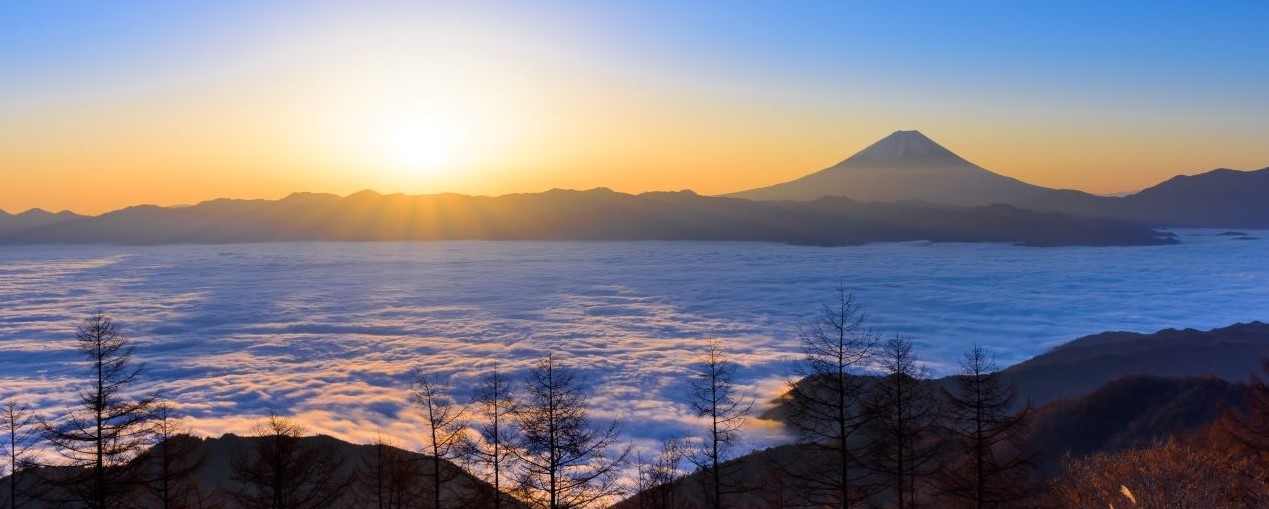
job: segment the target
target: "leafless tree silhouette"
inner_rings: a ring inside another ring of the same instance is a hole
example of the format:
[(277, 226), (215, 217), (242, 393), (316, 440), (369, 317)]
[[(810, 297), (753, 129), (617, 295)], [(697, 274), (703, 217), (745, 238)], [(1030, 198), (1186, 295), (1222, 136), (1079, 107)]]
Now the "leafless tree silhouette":
[[(424, 469), (424, 475), (430, 479), (432, 509), (442, 509), (442, 504), (446, 497), (442, 490), (447, 483), (463, 473), (457, 469), (447, 468), (450, 459), (458, 459), (464, 437), (463, 433), (465, 409), (455, 401), (451, 394), (451, 385), (434, 375), (418, 374), (410, 397), (423, 417), (425, 426), (424, 443), (424, 453), (428, 456), (427, 461), (429, 468)], [(459, 494), (451, 490), (450, 497), (457, 503)]]
[(552, 353), (547, 355), (531, 371), (524, 389), (525, 397), (514, 419), (520, 432), (516, 449), (519, 468), (519, 491), (525, 500), (537, 507), (548, 509), (568, 509), (594, 506), (621, 493), (620, 475), (630, 451), (628, 446), (609, 453), (617, 444), (618, 428), (616, 421), (604, 426), (597, 426), (588, 416), (586, 390), (574, 371), (561, 365)]
[(32, 465), (31, 451), (38, 444), (40, 437), (39, 421), (30, 407), (11, 397), (0, 403), (0, 430), (4, 435), (4, 451), (8, 465), (9, 489), (9, 509), (18, 509), (28, 498), (26, 491), (31, 479), (24, 474), (26, 469)]
[(373, 450), (358, 468), (356, 474), (356, 490), (358, 494), (358, 506), (379, 509), (403, 509), (416, 507), (415, 502), (424, 498), (422, 490), (418, 488), (418, 480), (422, 478), (417, 457), (393, 445), (388, 439), (381, 436), (377, 438), (371, 446)]
[(112, 319), (102, 312), (97, 312), (84, 321), (77, 330), (76, 347), (87, 360), (89, 382), (78, 394), (78, 407), (56, 422), (43, 422), (44, 437), (64, 461), (59, 474), (50, 478), (91, 509), (103, 509), (123, 506), (123, 497), (135, 486), (136, 476), (129, 463), (143, 450), (150, 438), (150, 421), (153, 415), (156, 398), (152, 395), (135, 398), (129, 394), (139, 377), (143, 366), (132, 364), (134, 346)]
[(634, 502), (639, 509), (675, 509), (680, 507), (676, 491), (677, 483), (682, 477), (681, 465), (692, 446), (682, 438), (670, 438), (662, 441), (661, 446), (655, 454), (648, 458), (639, 455), (636, 459), (636, 468), (638, 495)]
[(249, 450), (234, 457), (231, 463), (232, 480), (239, 484), (232, 498), (242, 509), (324, 509), (339, 506), (343, 498), (344, 488), (348, 483), (346, 476), (341, 475), (342, 461), (332, 447), (321, 442), (328, 437), (303, 437), (304, 429), (290, 420), (276, 415), (272, 415), (256, 426)]
[(868, 415), (863, 409), (864, 377), (860, 376), (875, 351), (878, 339), (866, 326), (866, 319), (855, 299), (843, 286), (837, 286), (835, 302), (823, 305), (817, 317), (811, 324), (798, 328), (802, 357), (785, 398), (789, 421), (811, 453), (800, 469), (785, 471), (799, 487), (804, 497), (822, 504), (845, 509), (867, 495), (860, 485), (864, 472), (858, 465), (862, 444), (857, 435)]
[[(1249, 389), (1246, 399), (1246, 410), (1239, 412), (1228, 412), (1221, 418), (1221, 425), (1238, 441), (1250, 449), (1262, 455), (1269, 455), (1269, 385), (1259, 376), (1252, 374), (1248, 381)], [(1263, 374), (1269, 374), (1269, 358), (1261, 359), (1261, 370)]]
[(1033, 461), (1023, 441), (1030, 410), (1029, 405), (1014, 411), (1014, 388), (1006, 384), (983, 348), (976, 346), (964, 354), (954, 391), (943, 390), (948, 403), (945, 415), (945, 427), (951, 439), (944, 452), (952, 458), (949, 465), (940, 469), (936, 479), (942, 492), (956, 499), (958, 506), (976, 509), (995, 508), (1027, 497), (1036, 489), (1028, 478)]
[(721, 341), (711, 341), (698, 361), (696, 371), (692, 379), (688, 397), (689, 404), (696, 415), (707, 419), (707, 427), (704, 439), (690, 459), (705, 475), (699, 477), (706, 482), (706, 498), (710, 506), (716, 509), (728, 506), (723, 499), (723, 495), (737, 493), (738, 487), (723, 470), (731, 456), (731, 450), (739, 440), (741, 429), (753, 405), (753, 399), (740, 393), (735, 383), (737, 364), (727, 359)]
[(206, 497), (201, 491), (195, 477), (207, 461), (198, 452), (200, 440), (192, 436), (167, 402), (161, 402), (156, 407), (153, 429), (154, 444), (135, 460), (138, 480), (149, 503), (145, 506), (157, 509), (191, 509), (206, 506)]
[(933, 472), (939, 458), (939, 427), (942, 408), (929, 382), (927, 370), (920, 366), (909, 341), (899, 336), (894, 336), (883, 343), (878, 358), (884, 375), (875, 381), (869, 391), (867, 433), (869, 437), (868, 466), (884, 480), (883, 486), (891, 492), (894, 507), (901, 509), (919, 507), (920, 481), (926, 481)]
[(507, 486), (502, 482), (515, 456), (510, 446), (514, 441), (513, 417), (517, 411), (516, 389), (512, 381), (503, 374), (495, 367), (491, 373), (482, 380), (475, 390), (472, 399), (479, 420), (475, 424), (478, 437), (466, 439), (463, 444), (463, 456), (479, 471), (488, 473), (488, 478), (495, 491), (493, 503), (494, 509), (501, 509), (504, 501), (503, 491)]

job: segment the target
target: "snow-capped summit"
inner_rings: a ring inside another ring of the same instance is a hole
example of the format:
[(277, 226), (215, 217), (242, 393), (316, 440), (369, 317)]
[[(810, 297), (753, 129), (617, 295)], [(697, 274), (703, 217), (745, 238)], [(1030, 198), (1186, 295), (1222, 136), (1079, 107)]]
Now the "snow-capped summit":
[(920, 201), (952, 205), (983, 205), (997, 203), (1022, 203), (1039, 194), (1053, 191), (986, 170), (962, 158), (916, 130), (900, 130), (889, 135), (834, 166), (795, 180), (767, 187), (736, 193), (729, 196), (758, 200), (811, 200), (826, 196), (843, 196), (859, 201), (871, 202)]
[(963, 161), (961, 158), (916, 130), (900, 130), (878, 141), (851, 157), (848, 161), (876, 163), (903, 161)]

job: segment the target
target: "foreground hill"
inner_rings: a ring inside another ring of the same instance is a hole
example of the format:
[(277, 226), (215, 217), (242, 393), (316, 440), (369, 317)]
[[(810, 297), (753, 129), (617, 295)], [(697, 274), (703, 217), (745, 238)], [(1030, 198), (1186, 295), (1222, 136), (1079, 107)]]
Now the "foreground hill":
[[(327, 452), (332, 461), (314, 472), (332, 476), (330, 482), (338, 497), (327, 508), (370, 507), (377, 498), (377, 490), (394, 490), (392, 497), (414, 500), (431, 500), (430, 477), (423, 474), (431, 457), (385, 445), (359, 445), (320, 435), (299, 438), (295, 446), (298, 450)], [(234, 493), (250, 492), (234, 473), (234, 462), (250, 457), (265, 438), (228, 435), (217, 438), (198, 438), (181, 435), (171, 439), (181, 443), (172, 447), (185, 453), (168, 467), (176, 471), (202, 463), (192, 477), (193, 484), (175, 481), (171, 490), (190, 490), (186, 507), (211, 507), (232, 508), (244, 506), (235, 501)], [(491, 507), (495, 492), (492, 487), (450, 462), (444, 461), (441, 468), (445, 486), (442, 490), (443, 501), (457, 507)], [(77, 506), (68, 500), (68, 495), (53, 483), (37, 480), (36, 474), (20, 474), (19, 483), (27, 482), (21, 492), (35, 495), (38, 499), (23, 503), (23, 507), (43, 509)], [(136, 509), (159, 509), (150, 496), (139, 488), (131, 501)], [(10, 487), (8, 476), (0, 479), (0, 499), (8, 503)], [(46, 468), (42, 474), (53, 480), (68, 473)], [(502, 507), (515, 508), (524, 506), (504, 494)], [(296, 490), (309, 489), (317, 482), (315, 477)], [(308, 456), (298, 455), (294, 461), (299, 462)]]
[[(1259, 370), (1260, 359), (1269, 356), (1269, 324), (1254, 322), (1205, 331), (1168, 329), (1149, 334), (1110, 332), (1080, 338), (1003, 371), (1004, 378), (1016, 384), (1018, 400), (1034, 404), (1024, 445), (1031, 455), (1040, 481), (1057, 473), (1066, 460), (1151, 446), (1172, 437), (1185, 437), (1205, 429), (1226, 411), (1243, 407), (1250, 389), (1243, 382)], [(772, 487), (785, 502), (806, 490), (797, 479), (815, 476), (805, 465), (832, 464), (821, 449), (791, 443), (746, 455), (731, 461), (729, 485)], [(698, 472), (656, 492), (643, 493), (628, 500), (619, 507), (646, 507), (651, 497), (700, 502), (707, 480)], [(733, 499), (737, 508), (771, 507), (770, 490), (762, 489), (759, 496), (741, 496)], [(935, 395), (954, 388), (953, 377), (927, 381)], [(761, 417), (780, 421), (786, 416), (780, 403)], [(860, 433), (852, 438), (862, 448), (869, 438)], [(859, 480), (861, 487), (876, 481), (866, 475)]]
[[(1166, 329), (1151, 334), (1108, 332), (1080, 338), (1003, 371), (1004, 378), (1016, 385), (1019, 403), (1032, 402), (1033, 410), (1024, 445), (1031, 454), (1040, 480), (1057, 472), (1065, 459), (1151, 446), (1170, 437), (1184, 437), (1207, 427), (1226, 411), (1240, 408), (1248, 396), (1248, 386), (1242, 383), (1259, 370), (1260, 359), (1269, 356), (1269, 324), (1254, 322), (1205, 331)], [(786, 503), (805, 489), (797, 479), (815, 476), (805, 465), (832, 464), (820, 449), (791, 443), (733, 459), (728, 485), (772, 487)], [(622, 503), (620, 507), (647, 507), (652, 497), (701, 502), (707, 480), (698, 472), (656, 492), (642, 493)], [(737, 508), (771, 507), (770, 490), (762, 488), (756, 495), (733, 498)], [(933, 394), (956, 389), (953, 376), (928, 381)], [(787, 418), (783, 404), (779, 401), (760, 418), (778, 420)], [(862, 450), (869, 437), (859, 433), (852, 438)], [(861, 486), (878, 480), (865, 476), (859, 480)], [(874, 377), (862, 377), (864, 385), (875, 381)]]
[[(1241, 383), (1260, 370), (1260, 359), (1269, 357), (1269, 324), (1257, 321), (1204, 331), (1192, 329), (1166, 329), (1148, 334), (1129, 332), (1106, 332), (1078, 338), (1028, 360), (1004, 369), (1003, 377), (1016, 388), (1016, 404), (1030, 402), (1032, 406), (1039, 407), (1056, 400), (1075, 399), (1085, 396), (1112, 382), (1131, 377), (1195, 378), (1208, 377), (1231, 383)], [(777, 400), (774, 405), (761, 415), (763, 419), (782, 420), (786, 414), (781, 401)], [(937, 387), (954, 390), (955, 376), (931, 380)]]
[[(1059, 471), (1064, 461), (1085, 457), (1097, 453), (1111, 453), (1127, 449), (1148, 447), (1171, 437), (1183, 437), (1198, 432), (1215, 421), (1226, 410), (1241, 407), (1247, 394), (1247, 386), (1210, 377), (1167, 377), (1129, 376), (1109, 383), (1079, 398), (1054, 401), (1034, 409), (1024, 445), (1029, 450), (1037, 480), (1043, 481)], [(788, 444), (751, 453), (732, 460), (722, 471), (728, 475), (724, 483), (744, 490), (730, 497), (731, 506), (737, 509), (798, 506), (807, 504), (800, 497), (816, 485), (802, 480), (814, 477), (814, 471), (806, 471), (807, 465), (832, 464), (822, 449), (799, 444)], [(704, 503), (708, 479), (697, 471), (669, 485), (634, 494), (615, 507), (623, 509), (658, 507), (657, 502), (669, 500), (677, 507), (701, 507)], [(927, 493), (927, 501), (933, 507), (951, 506), (952, 501)], [(860, 473), (857, 489), (881, 481)], [(867, 440), (866, 436), (855, 436), (860, 442)]]
[(1243, 406), (1248, 390), (1245, 384), (1230, 382), (1212, 377), (1185, 377), (1129, 376), (1111, 382), (1086, 395), (1074, 399), (1053, 401), (1036, 409), (1031, 434), (1032, 447), (1040, 454), (1039, 464), (1047, 470), (1055, 469), (1065, 455), (1082, 456), (1099, 452), (1115, 452), (1127, 449), (1147, 447), (1163, 439), (1193, 432), (1215, 421), (1223, 411)]
[(482, 197), (449, 194), (420, 196), (386, 195), (365, 191), (345, 197), (326, 194), (294, 194), (280, 200), (214, 200), (187, 207), (137, 206), (93, 217), (80, 217), (0, 233), (0, 244), (59, 243), (106, 243), (129, 244), (271, 242), (284, 241), (514, 240), (663, 240), (760, 241), (812, 245), (847, 245), (888, 241), (1010, 242), (1030, 246), (1086, 245), (1142, 245), (1174, 242), (1166, 235), (1128, 222), (1033, 212), (1003, 205), (963, 208), (915, 204), (863, 204), (839, 197), (805, 202), (761, 202), (696, 195), (692, 192), (629, 194), (597, 189), (586, 191), (555, 190), (543, 193)]
[[(1002, 371), (1003, 378), (1016, 388), (1015, 403), (1020, 406), (1028, 402), (1037, 409), (1057, 400), (1076, 400), (1117, 381), (1126, 379), (1177, 378), (1197, 378), (1217, 380), (1225, 384), (1241, 384), (1260, 371), (1260, 359), (1269, 357), (1269, 324), (1256, 321), (1207, 331), (1167, 329), (1148, 334), (1129, 332), (1105, 332), (1076, 339)], [(776, 400), (759, 418), (784, 422), (787, 416), (783, 400)], [(938, 389), (954, 390), (956, 382), (954, 375), (929, 381)]]
[(1000, 203), (1043, 212), (1058, 212), (1087, 217), (1106, 217), (1158, 226), (1227, 228), (1269, 228), (1269, 169), (1242, 171), (1220, 169), (1192, 176), (1178, 176), (1137, 193), (1121, 197), (1098, 196), (1079, 191), (1045, 188), (992, 172), (968, 161), (916, 131), (897, 131), (834, 166), (791, 181), (727, 195), (746, 199), (808, 201), (827, 196), (838, 196), (866, 202), (918, 201), (961, 206), (978, 206)]

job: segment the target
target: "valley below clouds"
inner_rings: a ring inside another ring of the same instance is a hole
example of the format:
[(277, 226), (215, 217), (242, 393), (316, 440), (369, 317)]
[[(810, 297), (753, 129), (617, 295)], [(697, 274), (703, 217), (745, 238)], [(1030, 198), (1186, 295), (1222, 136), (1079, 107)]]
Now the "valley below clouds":
[[(297, 416), (311, 431), (364, 442), (384, 433), (409, 446), (421, 428), (406, 394), (417, 370), (448, 374), (462, 398), (475, 380), (495, 366), (518, 374), (550, 350), (584, 373), (594, 392), (593, 415), (623, 421), (625, 436), (639, 442), (696, 431), (685, 400), (690, 366), (709, 339), (723, 339), (743, 367), (737, 375), (761, 401), (778, 394), (798, 352), (796, 333), (841, 282), (855, 293), (876, 333), (906, 335), (934, 375), (952, 373), (961, 352), (975, 343), (988, 347), (1003, 367), (1077, 337), (1106, 330), (1152, 331), (1169, 327), (1209, 328), (1269, 317), (1269, 240), (1239, 240), (1218, 231), (1178, 230), (1179, 246), (1031, 248), (992, 244), (905, 243), (826, 248), (754, 243), (684, 242), (535, 242), (291, 243), (242, 245), (96, 246), (9, 246), (0, 251), (0, 374), (6, 378), (6, 391), (24, 394), (44, 412), (59, 413), (72, 404), (80, 364), (73, 346), (74, 327), (96, 309), (110, 313), (137, 342), (136, 360), (145, 363), (144, 383), (172, 400), (199, 433), (243, 432), (268, 412)], [(747, 430), (754, 446), (778, 439), (775, 426), (755, 425)]]

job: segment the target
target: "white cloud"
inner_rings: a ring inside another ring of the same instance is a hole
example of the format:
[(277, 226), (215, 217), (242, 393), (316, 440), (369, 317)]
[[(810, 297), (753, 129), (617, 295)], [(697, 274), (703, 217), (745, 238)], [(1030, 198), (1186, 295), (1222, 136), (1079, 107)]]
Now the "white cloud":
[[(137, 359), (147, 364), (147, 381), (161, 387), (200, 433), (247, 432), (253, 420), (272, 411), (300, 417), (311, 430), (363, 442), (385, 433), (410, 446), (419, 421), (405, 398), (415, 370), (452, 373), (455, 386), (465, 387), (498, 362), (506, 372), (521, 373), (550, 348), (581, 369), (594, 388), (595, 418), (626, 420), (625, 435), (644, 444), (661, 437), (694, 434), (695, 418), (682, 402), (690, 363), (709, 339), (725, 338), (759, 402), (776, 395), (796, 350), (795, 324), (810, 317), (839, 281), (854, 289), (877, 332), (905, 334), (917, 344), (918, 354), (936, 373), (953, 369), (961, 352), (975, 342), (989, 348), (1003, 365), (1019, 361), (1072, 338), (1109, 329), (1151, 331), (1165, 327), (1210, 327), (1269, 317), (1269, 242), (1188, 236), (1181, 246), (1035, 249), (983, 244), (889, 244), (837, 249), (742, 243), (316, 243), (163, 247), (59, 246), (6, 247), (0, 256), (0, 369), (7, 390), (25, 393), (48, 412), (65, 408), (77, 382), (71, 338), (76, 324), (97, 307), (109, 311), (138, 342)], [(749, 432), (755, 446), (781, 438), (781, 431), (755, 424)]]

